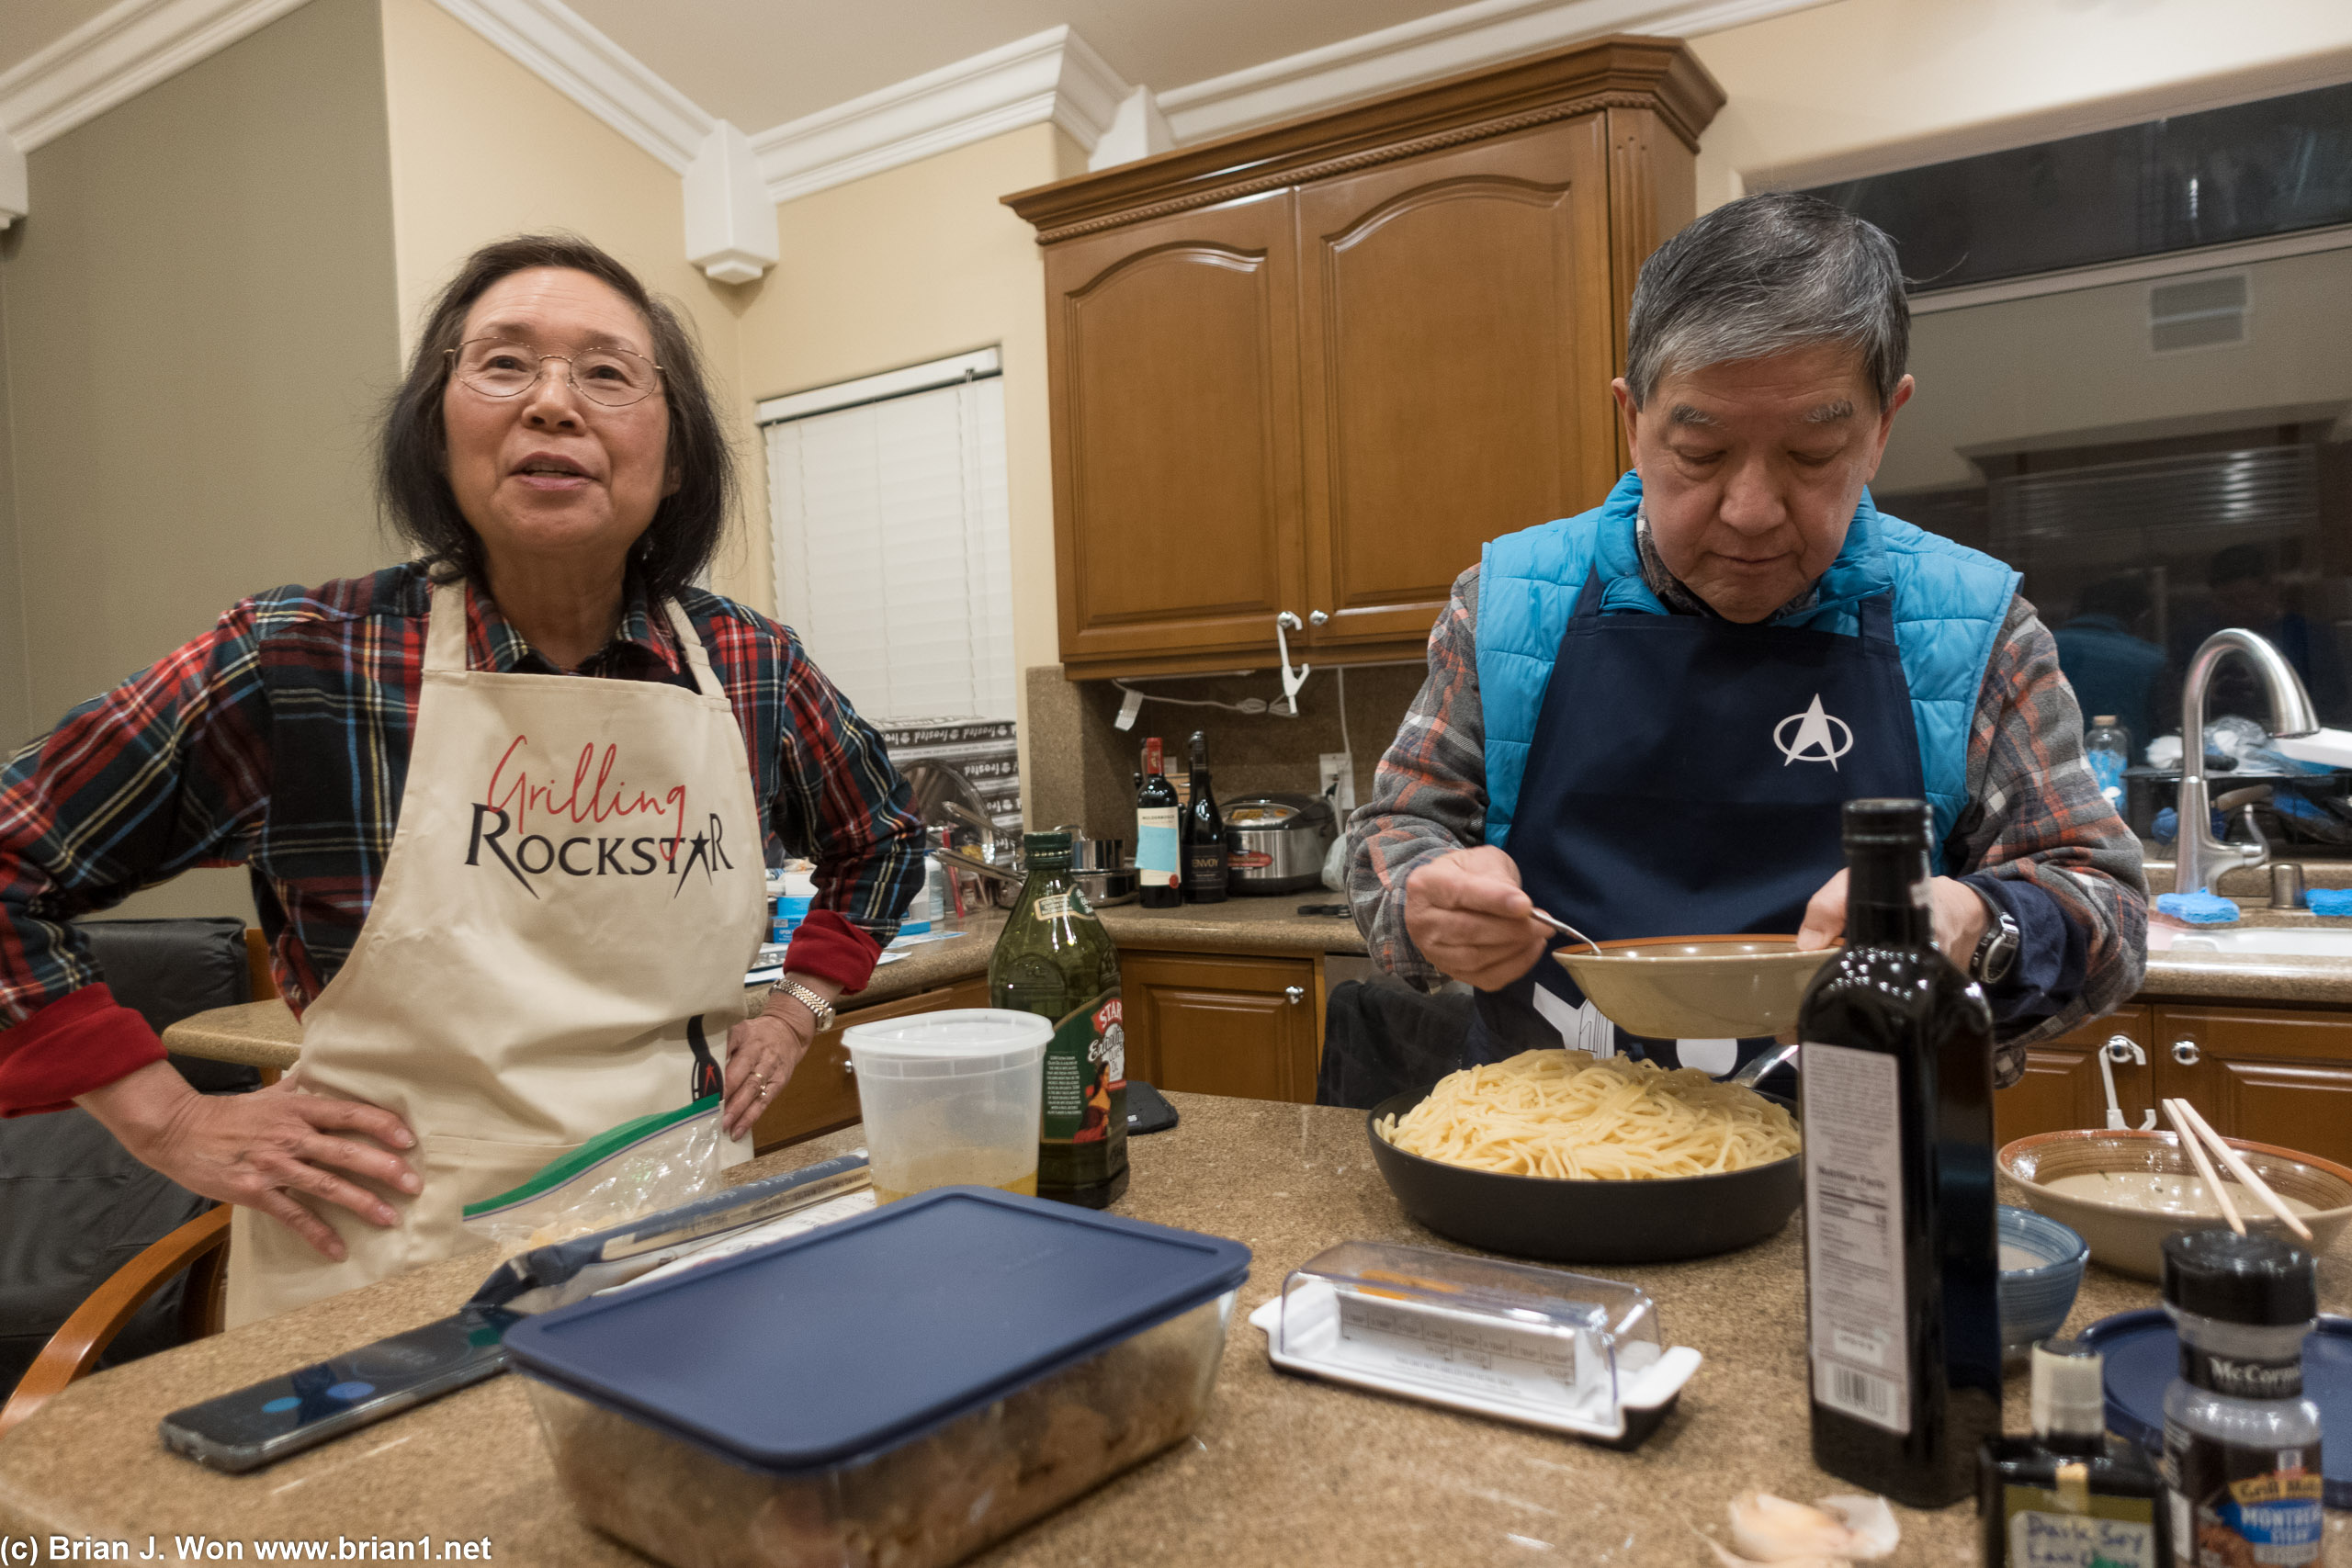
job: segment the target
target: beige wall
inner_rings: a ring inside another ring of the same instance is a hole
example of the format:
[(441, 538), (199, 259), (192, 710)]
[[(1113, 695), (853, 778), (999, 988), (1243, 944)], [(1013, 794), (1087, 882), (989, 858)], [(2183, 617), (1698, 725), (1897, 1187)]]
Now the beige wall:
[[(424, 307), (467, 254), (488, 241), (522, 231), (558, 229), (578, 232), (610, 252), (684, 310), (695, 329), (737, 434), (747, 482), (747, 515), (757, 515), (762, 489), (737, 367), (737, 317), (761, 297), (762, 284), (731, 287), (710, 282), (684, 260), (681, 178), (427, 0), (381, 0), (382, 44), (390, 132), (395, 256), (402, 348), (413, 344)], [(712, 576), (717, 591), (765, 605), (765, 591), (749, 592), (743, 532), (738, 524)]]
[(2158, 355), (2149, 350), (2149, 282), (2129, 283), (1915, 317), (1911, 363), (1919, 391), (1899, 418), (1875, 487), (1883, 492), (1981, 483), (1964, 453), (2131, 439), (2188, 428), (2221, 430), (2282, 422), (2281, 410), (2345, 409), (2352, 399), (2352, 250), (2261, 262), (2247, 268), (2250, 299), (2245, 343)]
[[(1015, 655), (1017, 669), (1058, 663), (1042, 259), (1031, 228), (997, 200), (1001, 195), (1084, 172), (1084, 153), (1051, 125), (1039, 124), (787, 203), (778, 209), (781, 258), (741, 320), (741, 377), (752, 398), (811, 388), (994, 344), (1003, 353)], [(746, 588), (748, 601), (774, 612), (769, 531), (763, 522), (749, 555), (758, 586)], [(1028, 744), (1026, 681), (1022, 682), (1023, 745)]]
[(1857, 176), (2352, 77), (2352, 4), (2338, 0), (1839, 0), (1834, 3), (1697, 39), (1692, 48), (1726, 91), (1730, 102), (1703, 136), (1697, 171), (1702, 211), (1750, 189)]
[[(364, 573), (396, 557), (378, 530), (366, 468), (370, 417), (394, 365), (396, 319), (380, 51), (373, 0), (316, 0), (30, 154), (31, 215), (0, 246), (21, 635), (5, 655), (23, 681), (22, 727), (35, 730), (205, 629), (236, 599), (269, 586)], [(198, 873), (133, 902), (126, 913), (249, 911), (241, 873)]]

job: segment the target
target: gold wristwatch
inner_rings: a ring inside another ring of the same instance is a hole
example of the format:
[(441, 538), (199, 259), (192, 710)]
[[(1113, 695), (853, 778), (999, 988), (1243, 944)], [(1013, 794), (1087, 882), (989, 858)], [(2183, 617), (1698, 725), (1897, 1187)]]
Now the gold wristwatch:
[[(837, 1014), (832, 1004), (812, 989), (788, 979), (779, 979), (774, 985), (769, 995), (783, 994), (802, 1004), (812, 1015), (815, 1021), (815, 1032), (820, 1034), (831, 1027)], [(764, 1012), (764, 998), (761, 1010)]]

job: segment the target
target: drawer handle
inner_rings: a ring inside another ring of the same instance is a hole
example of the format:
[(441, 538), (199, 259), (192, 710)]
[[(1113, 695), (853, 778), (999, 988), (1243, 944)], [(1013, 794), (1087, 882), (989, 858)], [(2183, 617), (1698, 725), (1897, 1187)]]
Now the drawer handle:
[(1304, 987), (1294, 985), (1285, 987), (1283, 994), (1292, 1006), (1303, 1004), (1306, 993)]
[(2176, 1041), (2171, 1049), (2172, 1059), (2178, 1065), (2184, 1067), (2195, 1066), (2201, 1059), (2201, 1051), (2192, 1040)]

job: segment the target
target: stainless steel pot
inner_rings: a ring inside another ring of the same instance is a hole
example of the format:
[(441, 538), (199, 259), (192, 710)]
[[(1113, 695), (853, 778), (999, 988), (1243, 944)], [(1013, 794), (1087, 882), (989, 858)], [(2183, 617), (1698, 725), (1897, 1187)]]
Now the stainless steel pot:
[(1330, 805), (1319, 795), (1269, 794), (1241, 797), (1225, 805), (1226, 837), (1228, 852), (1228, 889), (1238, 895), (1276, 895), (1319, 887), (1323, 864), (1337, 830)]

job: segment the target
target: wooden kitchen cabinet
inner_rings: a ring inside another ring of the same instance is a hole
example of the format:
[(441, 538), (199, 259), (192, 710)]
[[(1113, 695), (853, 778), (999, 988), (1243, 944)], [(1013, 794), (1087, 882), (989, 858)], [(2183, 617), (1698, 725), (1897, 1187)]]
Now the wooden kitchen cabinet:
[(984, 976), (977, 976), (953, 985), (838, 1014), (833, 1027), (818, 1036), (774, 1103), (754, 1126), (754, 1153), (806, 1140), (855, 1122), (861, 1115), (855, 1083), (841, 1031), (849, 1026), (950, 1009), (988, 1007), (988, 985)]
[(2154, 1105), (2150, 1053), (2154, 1027), (2152, 1007), (2135, 1003), (2060, 1037), (2029, 1047), (2025, 1074), (2018, 1083), (1995, 1093), (1996, 1146), (2030, 1135), (2057, 1130), (2106, 1127), (2106, 1100), (2098, 1053), (2115, 1043), (2129, 1059), (2109, 1062), (2119, 1101), (2130, 1127), (2140, 1127)]
[(2285, 1146), (2338, 1162), (2352, 1163), (2352, 1012), (2278, 1009), (2248, 1006), (2159, 1003), (2154, 1008), (2154, 1035), (2149, 1045), (2155, 1093), (2160, 1097), (2186, 1096), (2222, 1134)]
[(1678, 40), (1618, 37), (1007, 197), (1044, 245), (1061, 655), (1071, 678), (1225, 669), (1272, 660), (1277, 616), (1293, 615), (1292, 657), (1359, 661), (1418, 656), (1453, 583), (1491, 537), (1596, 505), (1624, 465), (1609, 385), (1621, 358), (1624, 310), (1640, 262), (1694, 212), (1694, 148), (1724, 95)]
[(1122, 993), (1128, 1073), (1163, 1089), (1311, 1103), (1314, 1098), (1320, 1039), (1315, 964), (1311, 960), (1148, 951), (1122, 954)]

